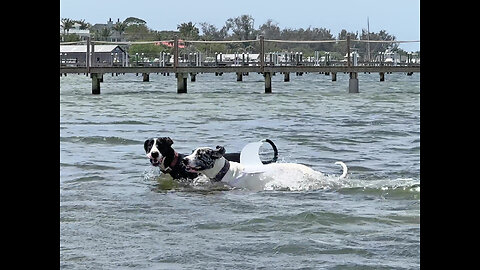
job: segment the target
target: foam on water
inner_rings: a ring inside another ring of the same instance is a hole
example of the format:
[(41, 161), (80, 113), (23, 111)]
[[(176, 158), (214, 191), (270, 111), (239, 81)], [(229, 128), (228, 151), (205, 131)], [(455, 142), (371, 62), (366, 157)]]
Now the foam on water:
[(343, 179), (339, 178), (339, 176), (331, 175), (327, 175), (323, 173), (313, 170), (310, 172), (292, 171), (274, 172), (271, 172), (274, 176), (272, 181), (268, 182), (265, 186), (264, 190), (277, 190), (300, 191), (306, 191), (324, 189), (337, 189), (343, 186)]
[(351, 178), (347, 176), (346, 178), (341, 178), (340, 175), (327, 174), (313, 170), (311, 172), (293, 171), (274, 171), (270, 173), (273, 177), (273, 180), (266, 183), (264, 190), (304, 191), (325, 190), (361, 189), (386, 190), (407, 190), (415, 192), (420, 192), (420, 182), (410, 178), (404, 179), (367, 180)]
[[(392, 191), (405, 191), (409, 192), (420, 193), (420, 181), (410, 178), (382, 179), (359, 179), (351, 178), (349, 174), (346, 178), (341, 178), (340, 175), (328, 174), (313, 170), (309, 171), (289, 170), (272, 170), (267, 172), (268, 176), (262, 177), (260, 181), (264, 181), (268, 177), (269, 181), (264, 184), (263, 191), (305, 191), (328, 190), (335, 190), (349, 193), (368, 190), (373, 192)], [(217, 190), (223, 186), (222, 190), (235, 189), (222, 183), (212, 183), (206, 176), (201, 175), (191, 181), (181, 180), (177, 181), (172, 179), (169, 175), (162, 174), (158, 168), (150, 167), (143, 172), (144, 180), (160, 182), (162, 187), (167, 187), (166, 189), (175, 189), (181, 191), (200, 191)], [(177, 183), (164, 185), (164, 183), (172, 181)]]

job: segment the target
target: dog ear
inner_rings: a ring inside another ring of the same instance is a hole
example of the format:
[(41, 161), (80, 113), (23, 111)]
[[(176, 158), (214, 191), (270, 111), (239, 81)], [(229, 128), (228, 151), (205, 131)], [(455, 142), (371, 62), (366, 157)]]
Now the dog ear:
[(144, 148), (145, 152), (149, 153), (148, 152), (148, 147), (151, 140), (152, 142), (152, 139), (147, 139), (144, 143)]
[(162, 137), (160, 140), (169, 146), (171, 146), (173, 144), (173, 140), (169, 137)]
[(224, 147), (222, 146), (216, 146), (216, 150), (213, 150), (212, 155), (214, 158), (218, 158), (222, 157), (225, 153), (226, 151)]

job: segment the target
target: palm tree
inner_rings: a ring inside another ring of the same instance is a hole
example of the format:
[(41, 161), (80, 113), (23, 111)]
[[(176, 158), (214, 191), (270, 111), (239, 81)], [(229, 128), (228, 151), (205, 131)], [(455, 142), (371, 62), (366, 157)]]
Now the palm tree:
[(114, 30), (118, 32), (119, 32), (120, 38), (122, 38), (122, 35), (125, 31), (127, 27), (127, 23), (123, 22), (117, 22), (113, 27)]
[(83, 30), (88, 29), (90, 27), (90, 23), (85, 22), (85, 20), (84, 19), (80, 20), (74, 21), (80, 24), (80, 29)]
[(103, 40), (108, 41), (108, 36), (109, 38), (111, 34), (111, 30), (105, 27), (105, 28), (102, 29), (100, 33), (100, 37), (101, 36)]
[(194, 40), (198, 39), (199, 33), (199, 29), (191, 22), (187, 23), (183, 23), (179, 25), (177, 25), (177, 28), (182, 36), (186, 39), (190, 39)]
[(66, 18), (62, 18), (61, 21), (63, 27), (64, 35), (66, 31), (67, 35), (69, 31), (69, 29), (73, 28), (74, 22), (73, 20)]

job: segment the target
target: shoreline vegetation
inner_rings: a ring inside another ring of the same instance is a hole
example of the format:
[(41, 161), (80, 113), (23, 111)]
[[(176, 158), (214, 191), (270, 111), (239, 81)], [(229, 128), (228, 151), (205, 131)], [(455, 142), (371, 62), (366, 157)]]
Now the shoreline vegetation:
[[(155, 30), (148, 27), (147, 22), (139, 18), (129, 17), (122, 21), (103, 25), (99, 24), (94, 25), (84, 20), (78, 20), (66, 18), (61, 18), (60, 42), (70, 42), (81, 41), (80, 36), (74, 33), (70, 33), (70, 29), (89, 30), (91, 39), (99, 41), (112, 41), (112, 36), (116, 36), (116, 41), (129, 42), (173, 40), (177, 35), (180, 40), (199, 41), (230, 41), (253, 40), (257, 39), (259, 35), (263, 35), (265, 39), (278, 40), (293, 40), (297, 41), (314, 40), (344, 40), (349, 34), (353, 40), (388, 41), (397, 41), (395, 36), (388, 33), (384, 29), (377, 32), (368, 32), (366, 28), (359, 32), (349, 32), (343, 28), (337, 35), (332, 34), (330, 30), (325, 28), (312, 27), (295, 29), (289, 28), (280, 29), (277, 23), (270, 19), (256, 28), (254, 18), (250, 15), (243, 15), (228, 19), (220, 28), (207, 22), (197, 23), (189, 22), (177, 24), (177, 31)], [(315, 51), (319, 51), (322, 57), (327, 51), (333, 59), (343, 59), (346, 49), (345, 42), (313, 43), (309, 44), (295, 43), (281, 43), (267, 42), (265, 46), (265, 51), (291, 52), (300, 51), (306, 56), (313, 56)], [(213, 43), (191, 43), (183, 49), (186, 53), (201, 52), (211, 56), (216, 52), (230, 53), (239, 52), (252, 53), (260, 51), (258, 42), (247, 42), (211, 44)], [(366, 55), (369, 49), (372, 56), (386, 51), (387, 49), (400, 55), (406, 55), (410, 52), (405, 51), (398, 47), (398, 43), (375, 43), (355, 42), (350, 46), (361, 55)], [(147, 55), (157, 55), (162, 52), (173, 53), (173, 48), (161, 43), (151, 44), (133, 44), (128, 46), (128, 52), (131, 56), (138, 52)], [(416, 51), (416, 55), (420, 56), (420, 51)]]

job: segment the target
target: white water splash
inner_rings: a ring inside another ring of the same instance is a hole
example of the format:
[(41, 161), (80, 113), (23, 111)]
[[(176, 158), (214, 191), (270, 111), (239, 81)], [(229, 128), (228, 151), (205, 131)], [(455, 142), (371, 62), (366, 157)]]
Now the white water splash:
[(301, 191), (326, 190), (361, 189), (369, 189), (386, 191), (387, 190), (403, 190), (415, 192), (420, 192), (420, 181), (410, 178), (406, 178), (370, 180), (363, 180), (346, 177), (341, 179), (340, 175), (331, 175), (312, 170), (310, 173), (301, 173), (293, 171), (287, 173), (283, 172), (279, 173), (273, 175), (273, 180), (265, 184), (264, 190), (278, 190)]
[[(403, 190), (417, 193), (420, 192), (420, 181), (410, 178), (382, 179), (374, 179), (368, 180), (351, 178), (351, 175), (341, 179), (340, 175), (328, 174), (313, 170), (304, 171), (294, 170), (277, 170), (268, 170), (263, 174), (260, 179), (264, 184), (263, 189), (259, 190), (270, 191), (305, 191), (328, 190), (353, 190), (357, 189), (366, 190), (391, 191)], [(227, 188), (226, 184), (222, 183), (212, 183), (205, 175), (200, 175), (187, 184), (191, 188), (201, 190), (206, 190), (210, 189), (215, 190), (224, 185), (226, 189), (232, 189), (233, 187)], [(161, 178), (172, 178), (168, 175), (162, 174), (158, 168), (150, 166), (143, 172), (143, 177), (145, 181), (157, 181)], [(177, 182), (186, 182), (181, 180)]]
[(341, 188), (347, 186), (349, 181), (345, 178), (340, 178), (340, 176), (334, 175), (329, 175), (316, 171), (312, 170), (308, 172), (296, 171), (281, 171), (283, 172), (274, 171), (270, 173), (273, 180), (265, 184), (264, 190), (280, 190), (301, 191), (305, 191), (325, 189), (336, 189)]
[(143, 179), (146, 181), (150, 181), (158, 177), (161, 173), (159, 167), (149, 166), (144, 170), (143, 175)]

